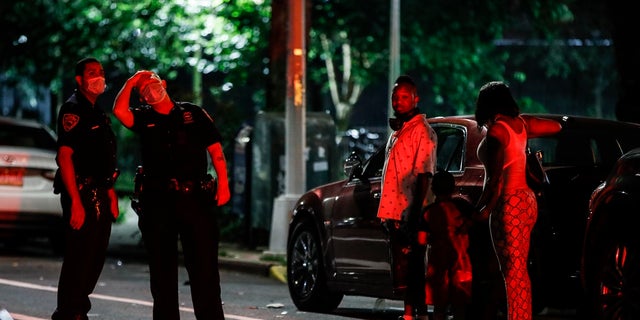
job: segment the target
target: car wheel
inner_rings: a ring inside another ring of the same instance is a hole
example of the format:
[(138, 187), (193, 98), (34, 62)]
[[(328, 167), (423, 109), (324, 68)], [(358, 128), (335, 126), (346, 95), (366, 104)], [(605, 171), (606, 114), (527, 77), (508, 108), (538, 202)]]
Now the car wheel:
[(596, 263), (594, 271), (595, 273), (594, 285), (591, 289), (593, 312), (597, 315), (597, 319), (607, 320), (612, 319), (620, 320), (635, 319), (640, 319), (640, 267), (640, 251), (637, 246), (630, 246), (626, 243), (621, 241), (613, 241), (604, 247), (600, 260)]
[(304, 221), (292, 227), (293, 231), (288, 248), (287, 261), (287, 280), (291, 298), (298, 309), (302, 311), (323, 312), (329, 312), (334, 310), (342, 301), (343, 295), (331, 292), (327, 289), (325, 271), (321, 254), (322, 250), (320, 244), (319, 237), (310, 223)]

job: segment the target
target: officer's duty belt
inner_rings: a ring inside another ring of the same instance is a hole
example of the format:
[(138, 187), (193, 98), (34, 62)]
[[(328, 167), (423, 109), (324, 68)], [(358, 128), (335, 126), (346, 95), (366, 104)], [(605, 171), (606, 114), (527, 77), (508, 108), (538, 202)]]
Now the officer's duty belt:
[(214, 180), (210, 179), (198, 180), (179, 180), (174, 178), (172, 179), (162, 180), (150, 179), (145, 177), (142, 188), (143, 190), (147, 189), (156, 190), (164, 190), (185, 193), (204, 191), (206, 192), (215, 190), (215, 185)]
[(111, 178), (106, 178), (86, 177), (76, 177), (76, 184), (92, 188), (108, 188), (106, 189), (113, 187), (115, 181)]
[(169, 179), (168, 182), (167, 186), (170, 191), (175, 191), (183, 193), (189, 193), (195, 191), (199, 191), (200, 189), (200, 184), (199, 182), (189, 181), (180, 181), (176, 179)]

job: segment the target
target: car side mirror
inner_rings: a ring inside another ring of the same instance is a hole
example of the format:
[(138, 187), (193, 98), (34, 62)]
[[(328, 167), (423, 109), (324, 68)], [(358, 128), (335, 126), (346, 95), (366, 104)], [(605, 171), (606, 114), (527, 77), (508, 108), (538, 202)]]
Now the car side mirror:
[(359, 178), (362, 174), (362, 161), (358, 154), (354, 151), (345, 159), (343, 167), (344, 172), (346, 176), (350, 179), (354, 177), (358, 177)]

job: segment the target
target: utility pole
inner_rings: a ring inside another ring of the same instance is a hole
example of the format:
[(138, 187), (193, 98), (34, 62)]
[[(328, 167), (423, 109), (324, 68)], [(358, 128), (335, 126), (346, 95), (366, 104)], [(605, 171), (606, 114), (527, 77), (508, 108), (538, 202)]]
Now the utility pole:
[(270, 236), (269, 251), (274, 254), (286, 254), (286, 243), (288, 231), (288, 226), (292, 209), (295, 203), (306, 188), (306, 142), (305, 117), (306, 101), (305, 97), (306, 83), (306, 44), (305, 25), (306, 9), (305, 0), (288, 0), (289, 4), (288, 9), (287, 73), (285, 131), (285, 193), (274, 200)]
[[(388, 95), (390, 93), (395, 81), (400, 74), (400, 0), (391, 0), (390, 19), (390, 49), (388, 82), (389, 80)], [(387, 99), (388, 103), (388, 117), (393, 117), (393, 110), (390, 97)], [(387, 129), (391, 132), (390, 128)]]

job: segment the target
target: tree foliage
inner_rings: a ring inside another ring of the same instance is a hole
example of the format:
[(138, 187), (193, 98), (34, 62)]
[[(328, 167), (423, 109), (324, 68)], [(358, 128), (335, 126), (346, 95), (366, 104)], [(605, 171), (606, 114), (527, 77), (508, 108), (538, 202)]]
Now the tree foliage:
[(3, 16), (0, 27), (8, 31), (3, 34), (0, 58), (0, 66), (5, 74), (5, 82), (11, 82), (23, 78), (48, 87), (58, 94), (65, 78), (77, 60), (86, 56), (94, 56), (101, 60), (113, 77), (130, 75), (140, 69), (149, 69), (157, 71), (166, 79), (176, 79), (184, 69), (193, 68), (193, 72), (224, 75), (228, 81), (244, 82), (255, 71), (260, 71), (261, 59), (265, 47), (264, 34), (267, 27), (268, 5), (259, 5), (252, 1), (194, 1), (185, 0), (167, 1), (143, 0), (131, 2), (92, 0), (17, 0), (2, 4)]
[[(163, 1), (143, 0), (133, 2), (86, 0), (14, 0), (0, 4), (2, 33), (0, 52), (1, 81), (8, 85), (24, 81), (46, 85), (61, 100), (64, 83), (78, 58), (90, 55), (100, 59), (113, 79), (121, 79), (142, 68), (155, 70), (181, 88), (175, 92), (197, 101), (201, 97), (225, 111), (240, 112), (239, 118), (251, 117), (255, 111), (268, 109), (269, 95), (265, 90), (282, 92), (267, 84), (284, 83), (285, 79), (270, 79), (270, 74), (281, 78), (283, 73), (270, 70), (269, 40), (270, 16), (283, 17), (271, 12), (271, 1), (247, 0), (222, 0), (208, 1), (186, 0)], [(419, 82), (422, 96), (432, 115), (472, 112), (477, 87), (489, 80), (501, 79), (520, 87), (532, 86), (534, 70), (543, 70), (542, 76), (551, 79), (569, 79), (579, 72), (591, 75), (588, 93), (594, 100), (612, 85), (615, 73), (605, 71), (613, 66), (605, 45), (570, 46), (567, 38), (598, 44), (610, 38), (609, 16), (602, 15), (606, 2), (599, 0), (565, 0), (557, 1), (521, 0), (515, 1), (469, 0), (429, 1), (405, 0), (401, 2), (401, 68), (403, 73), (409, 73)], [(390, 0), (351, 1), (347, 0), (308, 0), (310, 10), (308, 48), (308, 87), (322, 93), (311, 92), (311, 108), (332, 110), (340, 129), (347, 127), (351, 109), (365, 89), (375, 83), (386, 82), (388, 72)], [(593, 105), (590, 110), (604, 116), (601, 106)], [(538, 111), (549, 107), (547, 101), (538, 101)], [(250, 105), (248, 110), (237, 108), (237, 104)], [(278, 11), (288, 7), (278, 0)]]
[[(106, 0), (12, 0), (0, 2), (0, 88), (19, 88), (37, 99), (38, 85), (47, 88), (52, 96), (52, 114), (70, 92), (74, 64), (83, 57), (94, 56), (104, 64), (109, 88), (105, 99), (112, 99), (124, 80), (139, 69), (153, 69), (169, 82), (169, 92), (173, 98), (200, 103), (214, 114), (222, 134), (226, 153), (232, 152), (235, 135), (243, 122), (251, 123), (258, 110), (282, 111), (286, 84), (286, 22), (287, 0), (146, 0), (128, 1)], [(506, 80), (515, 92), (523, 111), (581, 114), (613, 118), (612, 101), (607, 99), (618, 89), (622, 97), (618, 113), (619, 119), (638, 121), (636, 93), (640, 88), (635, 74), (640, 71), (637, 41), (639, 28), (630, 6), (633, 2), (594, 0), (443, 0), (437, 1), (401, 0), (401, 70), (417, 80), (422, 103), (429, 116), (472, 113), (478, 88), (488, 80)], [(331, 111), (340, 134), (352, 125), (354, 107), (366, 99), (366, 115), (381, 114), (386, 118), (388, 96), (390, 0), (306, 0), (308, 9), (307, 68), (307, 106), (311, 111)], [(130, 131), (113, 121), (118, 138), (119, 161), (126, 176), (119, 181), (130, 181), (138, 148)], [(617, 41), (614, 63), (610, 39)]]
[[(517, 57), (495, 45), (498, 39), (556, 39), (566, 24), (572, 22), (573, 17), (567, 1), (546, 2), (534, 1), (451, 0), (447, 1), (401, 1), (401, 68), (403, 73), (408, 73), (419, 81), (431, 115), (472, 113), (476, 90), (486, 81), (498, 79), (514, 82), (527, 81), (524, 69), (507, 72), (507, 65)], [(341, 0), (314, 0), (311, 39), (309, 46), (309, 59), (316, 68), (311, 71), (310, 78), (318, 82), (328, 82), (326, 88), (331, 89), (337, 117), (349, 114), (337, 108), (339, 104), (353, 105), (353, 95), (358, 93), (357, 88), (365, 87), (373, 82), (384, 80), (389, 70), (389, 49), (390, 1), (382, 0), (368, 1), (366, 7), (357, 2)], [(554, 61), (539, 59), (540, 67), (557, 70), (571, 68), (567, 60)], [(538, 50), (539, 57), (543, 57), (548, 53)], [(550, 45), (545, 48), (550, 51), (555, 47)], [(319, 68), (324, 60), (325, 68)], [(339, 123), (349, 119), (338, 119)]]

